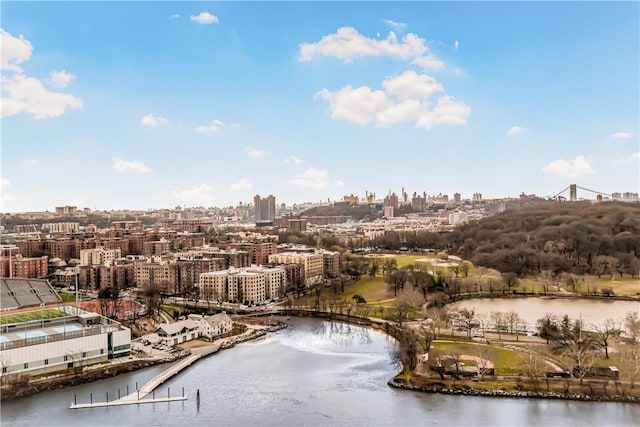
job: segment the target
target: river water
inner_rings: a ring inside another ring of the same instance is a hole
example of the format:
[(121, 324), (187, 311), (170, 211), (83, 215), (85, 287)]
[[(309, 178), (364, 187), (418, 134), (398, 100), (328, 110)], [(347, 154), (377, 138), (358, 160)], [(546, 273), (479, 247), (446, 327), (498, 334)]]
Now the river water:
[(547, 297), (527, 297), (525, 298), (482, 298), (459, 301), (447, 306), (453, 310), (459, 310), (463, 308), (475, 309), (476, 313), (488, 314), (494, 311), (508, 312), (512, 310), (518, 314), (528, 325), (535, 325), (537, 320), (548, 313), (561, 317), (566, 314), (573, 320), (582, 318), (584, 325), (603, 325), (605, 320), (609, 318), (622, 321), (628, 312), (636, 311), (640, 312), (640, 301), (630, 301), (599, 299), (575, 298), (570, 299)]
[[(89, 401), (89, 393), (93, 393), (93, 401), (104, 401), (108, 391), (111, 400), (119, 390), (134, 389), (136, 381), (141, 385), (167, 366), (160, 366), (85, 385), (39, 394), (29, 398), (2, 403), (2, 426), (188, 426), (360, 426), (598, 426), (637, 426), (640, 419), (640, 405), (527, 399), (507, 399), (429, 394), (393, 389), (385, 383), (396, 372), (390, 361), (389, 351), (394, 343), (381, 332), (362, 327), (313, 319), (293, 318), (289, 328), (208, 357), (198, 362), (156, 390), (156, 397), (165, 396), (170, 386), (172, 396), (179, 395), (183, 386), (189, 401), (75, 410), (68, 409), (76, 394), (79, 403)], [(194, 395), (199, 388), (201, 398), (198, 405)]]

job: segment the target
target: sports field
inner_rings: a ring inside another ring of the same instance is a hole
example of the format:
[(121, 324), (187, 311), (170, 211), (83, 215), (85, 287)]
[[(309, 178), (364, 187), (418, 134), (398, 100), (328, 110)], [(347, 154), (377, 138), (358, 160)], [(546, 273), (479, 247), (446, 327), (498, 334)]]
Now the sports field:
[(6, 314), (0, 315), (0, 325), (19, 323), (34, 320), (44, 320), (68, 316), (70, 315), (57, 309), (51, 308), (49, 309), (39, 309), (19, 312), (17, 313)]

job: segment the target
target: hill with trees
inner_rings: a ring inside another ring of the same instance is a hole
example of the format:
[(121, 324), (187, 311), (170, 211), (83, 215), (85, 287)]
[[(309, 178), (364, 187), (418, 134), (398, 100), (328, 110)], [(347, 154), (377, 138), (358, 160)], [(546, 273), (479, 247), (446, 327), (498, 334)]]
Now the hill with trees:
[(640, 203), (608, 202), (604, 203), (576, 202), (547, 204), (506, 212), (463, 225), (441, 237), (447, 242), (450, 252), (472, 261), (478, 265), (496, 269), (502, 272), (513, 272), (519, 276), (536, 275), (547, 272), (557, 275), (562, 272), (579, 274), (610, 275), (638, 275), (640, 271)]

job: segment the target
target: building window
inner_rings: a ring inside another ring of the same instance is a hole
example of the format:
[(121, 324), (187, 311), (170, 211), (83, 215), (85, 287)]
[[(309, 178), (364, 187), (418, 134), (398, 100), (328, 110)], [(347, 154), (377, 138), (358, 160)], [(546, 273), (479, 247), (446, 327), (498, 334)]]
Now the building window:
[(2, 372), (3, 374), (7, 373), (7, 367), (2, 367)]
[(104, 354), (104, 349), (100, 349), (100, 354)]
[(66, 354), (64, 357), (64, 361), (67, 361), (68, 360), (68, 356)]
[(28, 369), (28, 363), (24, 363), (24, 369)]
[(85, 352), (83, 352), (82, 355), (83, 358), (86, 358), (87, 357), (87, 353)]
[(47, 358), (46, 360), (45, 358), (44, 363), (45, 366), (49, 364), (49, 360)]

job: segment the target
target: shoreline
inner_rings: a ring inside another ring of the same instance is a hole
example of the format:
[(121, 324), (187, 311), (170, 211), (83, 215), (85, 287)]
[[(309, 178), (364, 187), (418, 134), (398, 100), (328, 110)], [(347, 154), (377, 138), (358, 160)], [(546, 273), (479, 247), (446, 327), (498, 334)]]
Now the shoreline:
[[(181, 357), (170, 359), (135, 359), (120, 363), (88, 369), (78, 376), (54, 377), (41, 379), (15, 390), (9, 389), (3, 389), (0, 397), (2, 401), (26, 398), (39, 393), (78, 385), (87, 384), (114, 377), (119, 375), (136, 371), (149, 367), (180, 361), (190, 355), (186, 354)], [(273, 332), (288, 327), (287, 323), (280, 326), (261, 330), (255, 329), (248, 333), (225, 338), (222, 344), (210, 343), (212, 344), (195, 350), (202, 353), (202, 358), (215, 354), (219, 351), (232, 348), (239, 344), (265, 336), (269, 332)]]
[(427, 387), (417, 386), (396, 381), (396, 375), (388, 380), (387, 384), (391, 387), (411, 391), (427, 393), (471, 396), (495, 398), (517, 398), (544, 399), (563, 400), (593, 402), (607, 402), (630, 403), (640, 404), (640, 397), (632, 396), (592, 396), (584, 394), (563, 394), (551, 392), (519, 391), (489, 390), (477, 390), (470, 387), (464, 387), (446, 388), (437, 386)]

